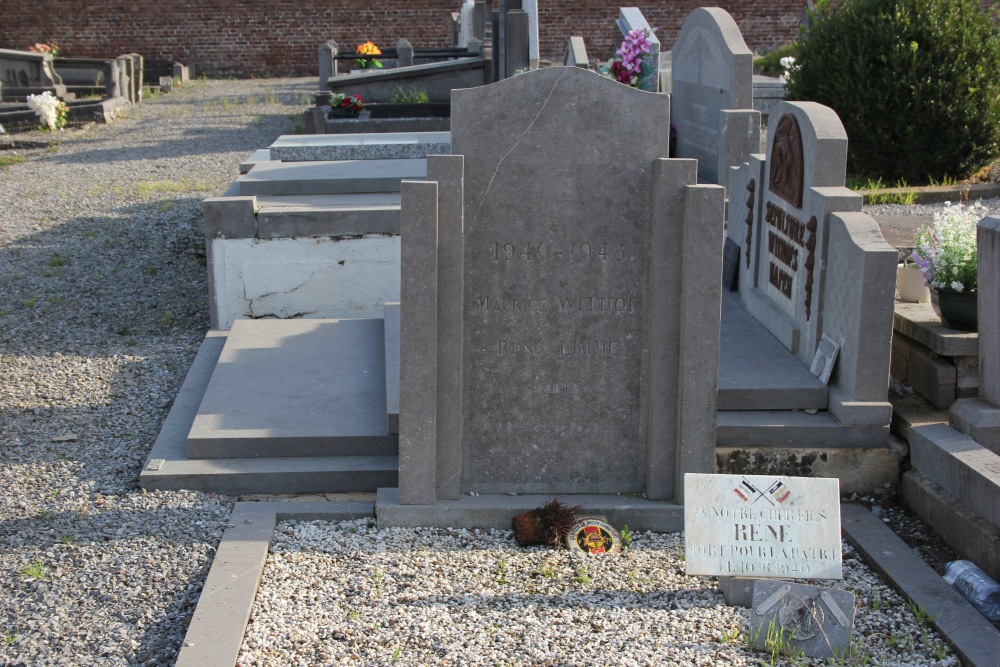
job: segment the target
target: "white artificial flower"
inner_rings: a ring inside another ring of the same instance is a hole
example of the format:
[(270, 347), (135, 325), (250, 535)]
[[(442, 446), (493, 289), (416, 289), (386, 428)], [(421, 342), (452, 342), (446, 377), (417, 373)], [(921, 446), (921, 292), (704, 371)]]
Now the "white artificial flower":
[(957, 281), (953, 281), (950, 285), (952, 289), (956, 291), (957, 292), (962, 292), (964, 288), (964, 286), (961, 282)]
[(48, 90), (39, 95), (31, 95), (27, 96), (28, 107), (35, 111), (43, 125), (51, 129), (55, 129), (57, 121), (57, 108), (59, 104), (59, 99), (52, 95)]

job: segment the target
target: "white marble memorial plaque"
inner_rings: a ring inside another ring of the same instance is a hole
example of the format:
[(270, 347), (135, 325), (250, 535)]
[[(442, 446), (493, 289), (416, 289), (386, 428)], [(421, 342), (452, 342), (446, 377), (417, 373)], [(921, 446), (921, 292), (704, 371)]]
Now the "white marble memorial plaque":
[(759, 475), (718, 475), (687, 473), (685, 477), (685, 562), (687, 575), (771, 577), (782, 578), (842, 579), (839, 480)]

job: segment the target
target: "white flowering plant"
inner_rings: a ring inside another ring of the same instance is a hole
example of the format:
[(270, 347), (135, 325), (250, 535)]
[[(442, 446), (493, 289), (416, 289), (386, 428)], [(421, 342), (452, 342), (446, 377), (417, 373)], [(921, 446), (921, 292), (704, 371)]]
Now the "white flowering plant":
[(50, 130), (58, 130), (66, 127), (69, 108), (65, 103), (53, 95), (48, 90), (40, 94), (27, 96), (27, 104), (36, 114), (39, 118), (43, 127)]
[(932, 225), (919, 228), (917, 236), (917, 245), (912, 257), (926, 282), (935, 289), (953, 290), (959, 292), (977, 290), (977, 223), (989, 213), (981, 202), (970, 204), (953, 204), (946, 202), (945, 208), (934, 214)]

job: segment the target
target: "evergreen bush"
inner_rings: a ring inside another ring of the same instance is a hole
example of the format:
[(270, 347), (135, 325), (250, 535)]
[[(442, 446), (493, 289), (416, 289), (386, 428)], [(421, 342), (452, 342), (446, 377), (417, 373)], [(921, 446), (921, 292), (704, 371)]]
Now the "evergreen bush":
[(966, 177), (1000, 155), (1000, 29), (994, 19), (980, 10), (979, 0), (843, 0), (834, 5), (824, 1), (818, 8), (811, 28), (804, 34), (796, 53), (798, 67), (788, 84), (788, 99), (817, 101), (836, 110), (849, 136), (848, 168), (852, 173), (895, 181), (921, 182)]

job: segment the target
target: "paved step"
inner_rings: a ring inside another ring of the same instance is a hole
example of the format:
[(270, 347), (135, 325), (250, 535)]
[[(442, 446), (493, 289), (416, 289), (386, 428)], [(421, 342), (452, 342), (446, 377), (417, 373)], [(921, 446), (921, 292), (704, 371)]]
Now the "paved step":
[(321, 194), (376, 193), (400, 193), (400, 181), (406, 179), (423, 179), (426, 175), (426, 159), (394, 159), (389, 160), (359, 160), (328, 162), (282, 162), (274, 161), (260, 162), (249, 172), (239, 177), (235, 183), (239, 195), (298, 195)]
[(386, 419), (386, 394), (382, 319), (340, 320), (298, 319), (290, 320), (237, 320), (230, 331), (187, 438), (188, 458), (339, 456), (389, 456), (397, 453), (394, 441), (389, 436)]
[(373, 492), (378, 488), (398, 485), (398, 460), (396, 456), (336, 457), (291, 458), (287, 457), (204, 459), (189, 459), (186, 450), (187, 437), (223, 348), (228, 332), (210, 331), (202, 345), (164, 423), (140, 476), (140, 487), (150, 489), (175, 490), (183, 489), (207, 491), (234, 495), (252, 493)]
[(308, 135), (281, 135), (270, 147), (270, 159), (287, 162), (318, 161), (403, 159), (425, 158), (429, 155), (451, 154), (451, 132), (403, 132), (397, 133), (338, 134)]
[(793, 410), (721, 411), (717, 411), (717, 446), (738, 448), (755, 447), (808, 449), (825, 448), (888, 448), (889, 426), (870, 426), (842, 425), (827, 412), (821, 411), (814, 414)]
[(910, 454), (913, 467), (995, 526), (1000, 527), (1000, 456), (976, 443), (972, 438), (944, 424), (935, 424), (911, 428), (909, 432)]

